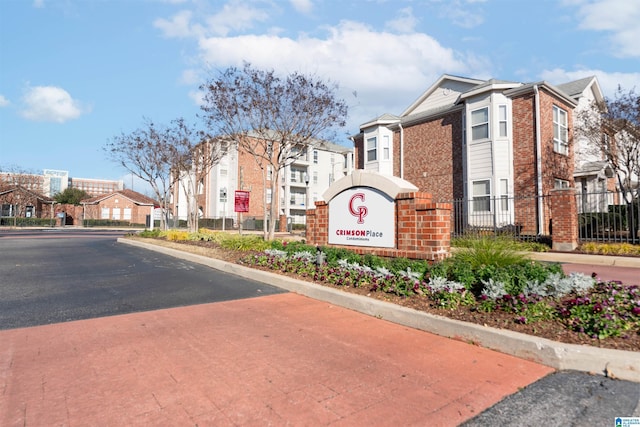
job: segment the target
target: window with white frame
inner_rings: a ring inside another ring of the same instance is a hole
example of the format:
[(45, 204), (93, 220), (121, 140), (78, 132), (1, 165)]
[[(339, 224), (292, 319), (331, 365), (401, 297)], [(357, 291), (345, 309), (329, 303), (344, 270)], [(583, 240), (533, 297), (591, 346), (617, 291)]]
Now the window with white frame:
[(120, 208), (113, 208), (112, 212), (112, 216), (113, 220), (120, 220), (121, 211)]
[(290, 178), (291, 182), (296, 182), (297, 180), (297, 171), (295, 169), (291, 169), (290, 172)]
[(273, 169), (272, 165), (267, 165), (266, 174), (266, 179), (270, 181), (271, 180), (272, 180), (273, 173)]
[(131, 220), (132, 218), (132, 209), (130, 208), (124, 208), (123, 211), (123, 220)]
[(485, 107), (480, 109), (472, 111), (471, 114), (471, 119), (472, 141), (476, 141), (486, 139), (488, 139), (490, 134), (489, 131), (489, 107)]
[(314, 164), (318, 164), (318, 150), (313, 150), (313, 162)]
[(378, 160), (377, 159), (377, 137), (367, 138), (367, 145), (366, 149), (367, 151), (367, 161), (369, 162)]
[(498, 108), (498, 118), (499, 136), (502, 137), (507, 137), (507, 106), (505, 105), (499, 105)]
[(566, 111), (554, 105), (553, 108), (553, 118), (554, 140), (554, 151), (558, 153), (568, 155), (568, 117)]
[(101, 209), (101, 219), (109, 219), (110, 215), (110, 209), (107, 207)]
[(390, 158), (390, 145), (389, 138), (388, 134), (383, 136), (382, 149), (383, 153), (382, 156), (383, 160), (389, 160)]
[(557, 189), (564, 189), (569, 188), (569, 182), (568, 180), (560, 179), (556, 178), (555, 180), (554, 178), (554, 188)]
[(504, 211), (509, 211), (509, 206), (508, 185), (508, 180), (506, 179), (501, 179), (500, 182), (500, 195), (501, 199), (500, 202), (501, 210)]
[(473, 190), (472, 207), (473, 212), (487, 212), (491, 210), (490, 201), (490, 180), (483, 180), (481, 181), (475, 181), (472, 186)]

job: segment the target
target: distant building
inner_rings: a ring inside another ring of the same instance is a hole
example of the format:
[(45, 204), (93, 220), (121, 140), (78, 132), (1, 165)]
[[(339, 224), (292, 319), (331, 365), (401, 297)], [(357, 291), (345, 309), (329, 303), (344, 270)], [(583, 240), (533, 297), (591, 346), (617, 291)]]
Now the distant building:
[(0, 172), (0, 184), (11, 185), (17, 185), (51, 198), (69, 188), (74, 188), (85, 191), (91, 197), (112, 193), (124, 189), (124, 182), (121, 180), (108, 180), (88, 178), (78, 178), (70, 177), (68, 171), (48, 169), (44, 169), (42, 175), (5, 172)]
[[(252, 155), (242, 149), (234, 148), (229, 151), (199, 184), (197, 198), (201, 218), (234, 218), (234, 223), (239, 219), (234, 210), (234, 194), (236, 190), (250, 191), (249, 212), (244, 214), (244, 219), (252, 218), (263, 219), (266, 204), (267, 214), (271, 203), (278, 203), (278, 215), (286, 217), (288, 221), (294, 224), (306, 224), (306, 210), (315, 208), (315, 201), (322, 200), (322, 194), (332, 182), (348, 174), (353, 168), (353, 148), (342, 146), (325, 141), (321, 141), (314, 146), (309, 146), (306, 152), (281, 171), (278, 194), (272, 195), (270, 189), (273, 172), (268, 168), (263, 171), (257, 165)], [(182, 185), (176, 185), (173, 190), (171, 202), (175, 214), (180, 219), (187, 219), (187, 201)]]

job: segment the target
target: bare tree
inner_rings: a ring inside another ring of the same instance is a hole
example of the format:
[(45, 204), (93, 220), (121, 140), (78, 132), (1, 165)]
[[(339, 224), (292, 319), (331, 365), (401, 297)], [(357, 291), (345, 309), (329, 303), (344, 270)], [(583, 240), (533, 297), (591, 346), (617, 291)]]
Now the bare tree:
[(587, 151), (594, 155), (598, 155), (608, 162), (616, 175), (618, 188), (626, 203), (626, 212), (628, 216), (629, 232), (633, 239), (637, 239), (640, 219), (640, 152), (640, 96), (632, 89), (627, 92), (619, 86), (613, 99), (606, 98), (603, 102), (594, 102), (590, 107), (578, 113), (578, 121), (579, 125), (575, 131), (577, 136), (588, 142)]
[[(345, 101), (336, 99), (337, 85), (295, 72), (283, 78), (277, 76), (273, 70), (265, 71), (253, 68), (249, 63), (245, 63), (243, 68), (230, 67), (200, 87), (204, 94), (203, 110), (205, 123), (213, 132), (231, 139), (241, 149), (252, 155), (263, 174), (263, 182), (267, 182), (265, 173), (271, 173), (271, 201), (269, 209), (269, 229), (264, 228), (265, 239), (273, 240), (275, 231), (275, 220), (278, 216), (278, 194), (280, 171), (307, 153), (308, 149), (318, 144), (321, 138), (327, 139), (332, 128), (345, 126), (347, 107)], [(267, 189), (265, 184), (263, 195), (266, 211)]]
[(613, 99), (606, 98), (603, 102), (593, 102), (591, 106), (578, 113), (578, 124), (575, 130), (576, 136), (588, 142), (583, 149), (586, 153), (600, 157), (608, 162), (616, 174), (618, 187), (628, 204), (637, 199), (639, 195), (638, 179), (640, 178), (640, 96), (632, 90), (626, 92), (619, 86)]
[(163, 210), (163, 214), (161, 218), (161, 229), (168, 229), (167, 222), (169, 197), (172, 185), (174, 184), (172, 170), (174, 166), (175, 149), (170, 143), (169, 130), (164, 127), (155, 125), (151, 120), (145, 118), (143, 127), (139, 128), (128, 134), (122, 133), (111, 140), (103, 147), (109, 158), (123, 167), (128, 171), (150, 185)]
[(218, 139), (211, 138), (202, 131), (198, 131), (187, 123), (181, 118), (173, 121), (169, 131), (170, 144), (175, 148), (174, 171), (187, 198), (187, 224), (189, 231), (197, 231), (200, 213), (200, 209), (198, 197), (204, 187), (204, 181), (208, 176), (211, 170), (219, 161), (225, 152), (225, 143)]
[(32, 170), (27, 170), (15, 165), (3, 166), (0, 170), (0, 187), (7, 186), (17, 186), (40, 193), (44, 192), (43, 191), (44, 176)]

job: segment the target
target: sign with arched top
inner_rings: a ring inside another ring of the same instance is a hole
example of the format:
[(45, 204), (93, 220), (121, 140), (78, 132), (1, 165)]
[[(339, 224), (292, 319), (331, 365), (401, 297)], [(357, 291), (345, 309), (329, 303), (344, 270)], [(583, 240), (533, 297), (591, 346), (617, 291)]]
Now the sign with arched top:
[(328, 243), (342, 245), (380, 247), (390, 248), (395, 247), (395, 204), (393, 199), (386, 194), (374, 188), (360, 186), (349, 188), (341, 192), (329, 201)]

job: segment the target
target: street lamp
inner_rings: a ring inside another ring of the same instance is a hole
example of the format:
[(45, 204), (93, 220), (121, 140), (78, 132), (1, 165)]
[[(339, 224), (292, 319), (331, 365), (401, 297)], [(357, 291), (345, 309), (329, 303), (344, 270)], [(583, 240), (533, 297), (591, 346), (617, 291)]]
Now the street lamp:
[(224, 187), (220, 189), (220, 198), (223, 203), (223, 214), (222, 231), (225, 231), (226, 223), (226, 211), (227, 193), (227, 189), (228, 188)]
[(305, 195), (305, 209), (309, 209), (308, 203), (309, 197), (309, 186), (310, 178), (308, 173), (306, 171), (304, 175), (304, 180), (306, 188)]

